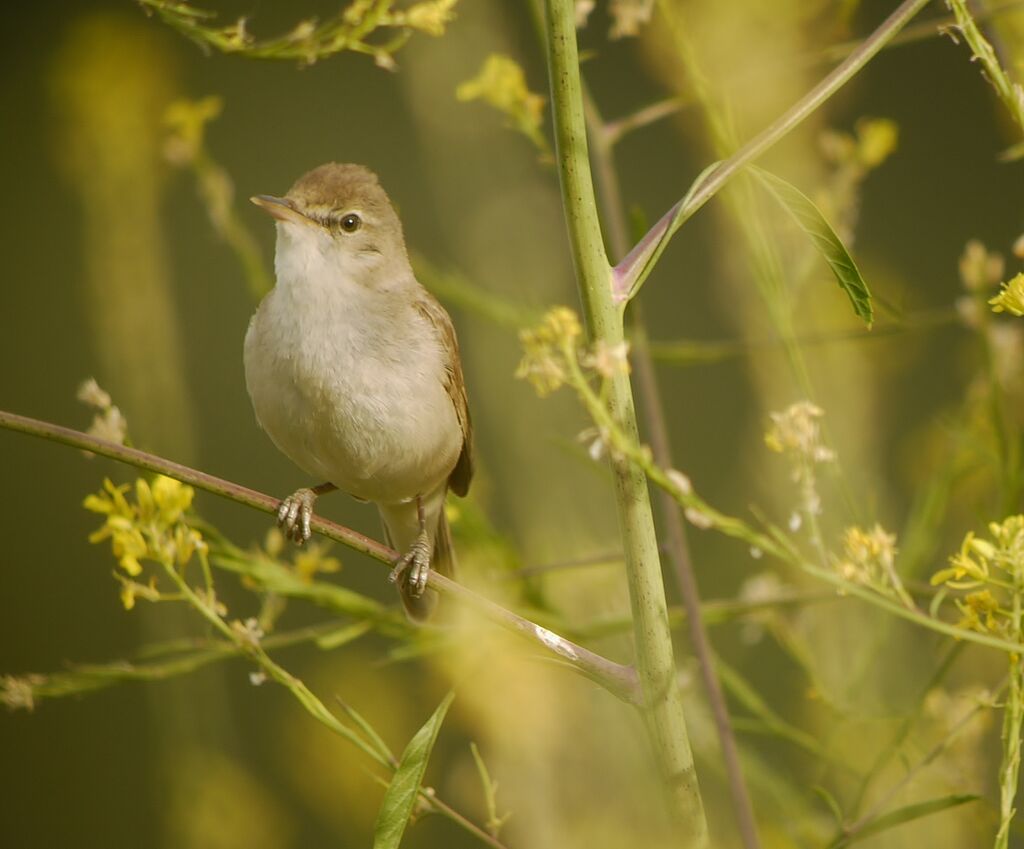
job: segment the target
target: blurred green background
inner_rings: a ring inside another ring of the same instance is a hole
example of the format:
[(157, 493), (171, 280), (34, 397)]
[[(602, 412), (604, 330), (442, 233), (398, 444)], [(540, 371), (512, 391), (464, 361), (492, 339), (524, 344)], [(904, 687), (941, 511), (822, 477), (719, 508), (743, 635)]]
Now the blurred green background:
[[(129, 2), (39, 2), (5, 9), (3, 73), (0, 80), (3, 283), (0, 289), (0, 408), (84, 429), (91, 415), (74, 397), (79, 381), (94, 375), (124, 412), (136, 445), (277, 496), (308, 483), (256, 427), (244, 386), (240, 348), (253, 303), (237, 260), (212, 229), (191, 173), (166, 162), (163, 114), (173, 99), (219, 95), (225, 111), (207, 130), (206, 148), (234, 180), (237, 211), (270, 262), (274, 231), (245, 197), (283, 193), (298, 175), (327, 160), (362, 162), (376, 171), (401, 213), (409, 245), (438, 269), (461, 273), (476, 289), (529, 308), (576, 302), (555, 172), (486, 105), (456, 101), (454, 90), (497, 51), (518, 59), (532, 90), (547, 93), (543, 54), (525, 4), (503, 0), (464, 0), (444, 37), (413, 36), (390, 74), (364, 56), (343, 54), (307, 68), (204, 53)], [(976, 335), (956, 319), (959, 257), (972, 237), (1005, 254), (1024, 227), (1022, 165), (996, 159), (1017, 139), (965, 49), (934, 36), (887, 50), (765, 161), (810, 194), (826, 190), (836, 169), (821, 152), (826, 129), (848, 132), (866, 115), (898, 124), (899, 148), (860, 185), (853, 249), (874, 292), (893, 309), (866, 337), (822, 265), (793, 294), (792, 320), (844, 474), (825, 510), (829, 531), (877, 520), (897, 532), (945, 462), (980, 362)], [(119, 687), (0, 716), (2, 846), (226, 847), (367, 846), (381, 792), (352, 749), (329, 738), (282, 690), (250, 685), (247, 665), (234, 661), (176, 681)], [(370, 638), (335, 653), (295, 649), (281, 659), (330, 703), (335, 692), (370, 718), (399, 751), (455, 677), (463, 686), (427, 780), (470, 812), (482, 810), (467, 741), (478, 740), (513, 815), (506, 832), (511, 845), (538, 847), (661, 845), (642, 730), (625, 708), (568, 673), (509, 657), (486, 668), (437, 659), (389, 662), (386, 640)], [(672, 244), (641, 297), (654, 341), (735, 342), (730, 354), (699, 363), (658, 362), (677, 465), (711, 503), (738, 515), (757, 505), (783, 524), (796, 499), (784, 467), (762, 448), (768, 413), (804, 397), (772, 325), (749, 248), (750, 216), (779, 244), (788, 281), (804, 247), (767, 204), (740, 212), (719, 198), (687, 225)], [(106, 476), (132, 481), (133, 471), (44, 442), (0, 431), (0, 673), (46, 672), (69, 662), (125, 658), (144, 642), (203, 631), (184, 611), (120, 607), (108, 550), (85, 542), (97, 520), (80, 503)], [(520, 354), (515, 332), (456, 300), (447, 302), (459, 331), (481, 466), (474, 497), (524, 567), (617, 551), (609, 480), (574, 439), (586, 423), (567, 394), (540, 401), (513, 373)], [(792, 641), (789, 650), (737, 623), (713, 631), (716, 647), (783, 714), (853, 765), (866, 762), (937, 665), (937, 641), (846, 601), (827, 600), (772, 624)], [(823, 49), (871, 31), (893, 3), (737, 1), (676, 6), (707, 84), (727, 104), (738, 140), (747, 139), (807, 90), (831, 65)], [(661, 15), (636, 38), (608, 39), (609, 13), (601, 1), (581, 34), (586, 76), (602, 114), (610, 119), (696, 86)], [(822, 846), (829, 815), (808, 787), (842, 785), (842, 772), (770, 736), (743, 736), (766, 846)], [(616, 153), (626, 203), (639, 219), (654, 221), (717, 154), (698, 105), (625, 138)], [(916, 577), (928, 577), (969, 528), (1002, 514), (980, 463), (945, 490), (945, 512), (916, 539)], [(593, 568), (555, 570), (533, 589), (576, 623), (624, 614), (629, 607), (619, 562)], [(734, 597), (749, 578), (772, 567), (736, 544), (694, 530), (690, 539), (704, 598)], [(957, 791), (992, 793), (997, 742), (995, 722), (942, 769), (922, 775), (922, 797)], [(735, 841), (710, 723), (694, 684), (690, 721), (716, 847)], [(915, 839), (937, 847), (984, 845), (995, 818), (983, 803), (915, 824)], [(283, 31), (302, 17), (333, 14), (333, 3), (218, 3), (224, 23), (244, 13), (258, 35)], [(269, 517), (202, 495), (197, 510), (242, 546), (263, 540)], [(337, 550), (345, 569), (334, 579), (391, 602), (379, 567)], [(951, 688), (994, 681), (1002, 659), (970, 650), (948, 679)], [(326, 515), (376, 537), (375, 511), (338, 495), (319, 504)], [(472, 840), (446, 823), (428, 820), (409, 831), (407, 846), (469, 846)], [(1021, 61), (1020, 11), (997, 16), (1002, 46)], [(597, 643), (608, 655), (628, 659), (629, 641), (613, 636)], [(256, 604), (221, 578), (234, 613)], [(894, 832), (864, 845), (912, 846)], [(289, 626), (319, 617), (293, 604)]]

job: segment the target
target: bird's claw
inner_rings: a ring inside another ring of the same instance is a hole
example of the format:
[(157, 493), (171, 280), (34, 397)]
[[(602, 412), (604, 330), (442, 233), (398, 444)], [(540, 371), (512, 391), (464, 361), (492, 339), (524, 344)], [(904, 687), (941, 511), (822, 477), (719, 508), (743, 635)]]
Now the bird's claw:
[(394, 583), (404, 576), (405, 586), (412, 598), (419, 598), (425, 591), (430, 571), (430, 557), (431, 553), (429, 538), (425, 531), (421, 531), (416, 540), (405, 554), (399, 557), (389, 575), (389, 581)]
[(310, 524), (313, 513), (313, 506), (316, 500), (316, 495), (310, 488), (302, 488), (286, 498), (281, 503), (277, 512), (277, 522), (286, 537), (301, 545), (311, 538), (311, 529)]

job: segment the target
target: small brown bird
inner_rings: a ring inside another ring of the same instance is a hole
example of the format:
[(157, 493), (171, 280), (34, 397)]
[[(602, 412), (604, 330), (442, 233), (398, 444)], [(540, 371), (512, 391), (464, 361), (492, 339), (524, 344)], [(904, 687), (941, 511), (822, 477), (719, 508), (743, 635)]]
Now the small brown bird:
[(277, 517), (287, 535), (302, 544), (310, 537), (310, 521), (316, 496), (337, 488), (379, 507), (388, 543), (402, 554), (392, 571), (409, 617), (422, 622), (436, 606), (436, 593), (425, 591), (430, 567), (451, 576), (455, 559), (443, 505), (448, 489), (465, 496), (472, 476), (471, 426), (456, 335), (446, 310), (416, 281), (407, 253), (400, 220), (374, 174), (360, 165), (328, 163), (302, 176), (283, 198), (261, 195), (250, 199), (276, 219), (276, 286), (261, 302), (248, 327), (244, 350), (246, 381), (257, 419), (277, 447), (306, 473), (326, 483), (298, 490), (283, 502)]

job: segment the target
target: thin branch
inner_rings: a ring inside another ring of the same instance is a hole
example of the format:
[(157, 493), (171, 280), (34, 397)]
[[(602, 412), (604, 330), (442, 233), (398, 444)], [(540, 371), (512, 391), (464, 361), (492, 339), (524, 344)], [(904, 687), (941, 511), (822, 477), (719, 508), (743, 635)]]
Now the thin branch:
[(801, 123), (858, 73), (907, 22), (927, 4), (929, 0), (904, 0), (896, 10), (843, 62), (784, 114), (729, 158), (708, 168), (699, 176), (686, 195), (661, 218), (614, 269), (613, 282), (613, 296), (618, 303), (624, 304), (634, 296), (650, 273), (668, 242), (682, 224), (706, 203), (746, 166), (754, 161)]
[[(148, 471), (165, 475), (206, 491), (271, 514), (275, 514), (282, 501), (265, 494), (143, 451), (103, 440), (79, 431), (0, 410), (0, 428), (16, 431), (92, 452)], [(442, 594), (455, 598), (477, 610), (499, 625), (524, 636), (547, 652), (553, 654), (624, 701), (639, 704), (640, 696), (637, 674), (633, 668), (613, 661), (575, 644), (479, 595), (438, 573), (432, 571), (427, 584)], [(388, 547), (346, 527), (314, 515), (310, 529), (391, 567), (399, 554)]]
[[(954, 309), (942, 308), (917, 312), (890, 323), (876, 324), (869, 330), (861, 325), (851, 329), (838, 329), (834, 331), (817, 331), (794, 335), (792, 341), (801, 347), (816, 347), (853, 342), (869, 342), (900, 334), (959, 326), (963, 323)], [(786, 339), (764, 339), (676, 340), (654, 341), (649, 342), (652, 358), (669, 364), (681, 366), (725, 361), (785, 347)]]
[[(441, 34), (452, 13), (443, 11), (436, 21), (425, 24), (410, 17), (406, 11), (393, 9), (394, 0), (375, 0), (369, 3), (353, 3), (321, 23), (312, 18), (301, 20), (287, 33), (259, 41), (249, 32), (247, 19), (243, 17), (226, 26), (210, 25), (217, 13), (199, 8), (181, 0), (136, 0), (146, 13), (155, 15), (167, 25), (207, 50), (214, 49), (224, 53), (242, 55), (252, 59), (294, 61), (308, 65), (341, 52), (349, 51), (371, 55), (380, 67), (394, 68), (392, 55), (404, 45), (415, 28), (434, 35)], [(378, 41), (369, 41), (370, 37), (380, 37), (380, 30), (385, 30), (385, 36)]]
[(910, 608), (866, 585), (846, 579), (835, 570), (818, 565), (806, 559), (780, 529), (768, 524), (764, 532), (756, 530), (743, 520), (718, 511), (701, 498), (687, 481), (656, 463), (651, 452), (638, 442), (635, 432), (627, 433), (612, 417), (604, 401), (590, 387), (575, 360), (565, 359), (570, 383), (577, 392), (592, 419), (602, 428), (611, 454), (620, 456), (642, 471), (650, 482), (670, 493), (685, 511), (687, 516), (701, 528), (714, 529), (798, 568), (832, 586), (841, 594), (854, 596), (894, 615), (941, 634), (1018, 655), (1024, 655), (1024, 643), (1010, 640), (988, 633), (961, 627), (931, 616), (916, 608)]
[(884, 807), (892, 802), (923, 770), (937, 759), (945, 750), (949, 748), (960, 733), (982, 710), (990, 709), (1008, 685), (1004, 682), (993, 695), (991, 702), (978, 702), (950, 728), (948, 734), (930, 750), (874, 803), (869, 811), (852, 823), (841, 825), (839, 831), (829, 845), (847, 845), (861, 832), (880, 816)]
[[(76, 696), (102, 689), (127, 681), (146, 682), (165, 680), (195, 671), (213, 663), (242, 656), (246, 653), (235, 643), (220, 640), (203, 639), (199, 640), (180, 641), (170, 646), (150, 646), (148, 651), (174, 655), (168, 659), (139, 658), (133, 661), (123, 660), (106, 663), (76, 663), (59, 672), (12, 676), (8, 678), (21, 687), (28, 698), (14, 706), (32, 708), (37, 700)], [(353, 629), (353, 624), (333, 621), (292, 631), (268, 635), (260, 643), (267, 650), (283, 648), (309, 642), (315, 642), (344, 630)], [(369, 630), (369, 624), (363, 626), (363, 632)]]
[[(684, 110), (697, 103), (697, 99), (691, 95), (681, 95), (658, 100), (619, 118), (608, 120), (603, 129), (604, 138), (614, 146), (628, 134)], [(795, 60), (788, 56), (769, 64), (769, 68), (779, 67), (789, 69), (812, 67), (845, 59), (862, 45), (862, 40), (851, 40), (829, 46)], [(953, 15), (930, 19), (907, 27), (887, 43), (886, 48), (911, 45), (940, 36), (950, 27), (956, 25), (957, 21)], [(972, 13), (975, 21), (991, 20), (1011, 11), (1016, 11), (1024, 4), (1019, 0), (1009, 0), (1000, 4), (992, 4), (976, 13)], [(748, 70), (741, 74), (726, 75), (721, 81), (722, 86), (727, 88), (755, 84), (759, 76), (764, 74), (767, 68), (759, 63), (753, 70)]]
[[(170, 559), (160, 562), (164, 572), (191, 606), (215, 629), (242, 653), (254, 661), (268, 677), (287, 689), (304, 708), (318, 721), (336, 734), (354, 745), (382, 766), (394, 772), (395, 765), (388, 751), (382, 751), (374, 736), (367, 740), (362, 729), (355, 730), (341, 722), (309, 688), (302, 680), (294, 676), (270, 657), (265, 650), (265, 641), (237, 623), (230, 624), (224, 620), (210, 599), (197, 595)], [(440, 800), (425, 788), (420, 787), (418, 792), (422, 802), (454, 821), (494, 849), (507, 849), (503, 844), (467, 818)]]

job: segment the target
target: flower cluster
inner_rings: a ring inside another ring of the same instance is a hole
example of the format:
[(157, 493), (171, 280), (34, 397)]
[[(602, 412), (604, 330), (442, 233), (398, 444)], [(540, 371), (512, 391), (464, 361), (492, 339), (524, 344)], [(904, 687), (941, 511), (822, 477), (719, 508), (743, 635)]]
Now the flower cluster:
[(1000, 313), (1005, 311), (1017, 316), (1024, 316), (1024, 272), (1021, 272), (1008, 281), (1002, 284), (1000, 292), (988, 301), (992, 308), (993, 312)]
[(854, 134), (830, 130), (823, 132), (820, 142), (823, 153), (829, 160), (839, 166), (856, 171), (861, 178), (868, 171), (879, 167), (897, 148), (899, 136), (899, 128), (895, 122), (884, 118), (863, 118), (857, 122)]
[(978, 292), (993, 288), (1002, 278), (1004, 273), (1005, 261), (1001, 253), (989, 251), (981, 241), (976, 239), (972, 239), (966, 243), (964, 251), (959, 260), (959, 273), (961, 281), (965, 289), (972, 292)]
[(561, 387), (568, 379), (567, 356), (574, 356), (582, 331), (578, 318), (574, 312), (566, 307), (555, 307), (547, 313), (540, 324), (533, 328), (527, 328), (520, 331), (520, 341), (525, 352), (515, 374), (517, 378), (529, 380), (541, 397), (547, 396)]
[(581, 348), (582, 329), (578, 316), (565, 306), (552, 308), (537, 327), (522, 330), (519, 335), (525, 353), (516, 372), (516, 377), (529, 380), (542, 397), (553, 392), (576, 377), (585, 380), (592, 375), (606, 381), (620, 374), (629, 374), (628, 342), (609, 343), (602, 339), (589, 348)]
[(775, 452), (796, 454), (814, 463), (830, 462), (835, 459), (834, 452), (823, 444), (820, 428), (818, 420), (824, 415), (824, 410), (807, 400), (793, 404), (784, 411), (771, 413), (772, 428), (765, 435), (765, 444)]
[(1024, 515), (1015, 515), (988, 525), (989, 539), (979, 537), (972, 532), (967, 533), (958, 552), (951, 557), (949, 566), (935, 573), (931, 580), (932, 585), (968, 592), (956, 598), (955, 602), (962, 616), (958, 626), (981, 632), (994, 633), (1012, 639), (1019, 639), (1020, 635), (1013, 633), (1013, 596), (1024, 592)]
[[(200, 44), (223, 52), (267, 59), (288, 60), (311, 64), (343, 51), (352, 51), (371, 55), (378, 66), (389, 70), (395, 67), (394, 53), (404, 45), (413, 30), (436, 36), (442, 35), (454, 15), (455, 0), (422, 0), (403, 9), (394, 8), (397, 0), (352, 0), (344, 9), (327, 19), (302, 19), (284, 34), (259, 40), (250, 31), (245, 16), (223, 27), (209, 22), (217, 16), (211, 11), (177, 0), (138, 0), (147, 9), (155, 12), (170, 26)], [(384, 34), (387, 29), (392, 31), (390, 37)]]
[(654, 7), (654, 0), (611, 0), (608, 9), (608, 13), (612, 20), (608, 36), (613, 40), (638, 36), (642, 26), (647, 24), (651, 19)]
[(436, 37), (443, 35), (447, 26), (455, 17), (454, 8), (458, 0), (424, 0), (403, 11), (393, 11), (391, 17), (394, 25), (404, 25)]
[[(821, 501), (817, 491), (815, 469), (817, 464), (835, 461), (835, 453), (824, 444), (819, 421), (824, 414), (823, 410), (808, 400), (794, 403), (784, 411), (771, 413), (772, 426), (765, 435), (765, 443), (773, 451), (787, 455), (792, 463), (792, 479), (799, 485), (801, 494), (801, 506), (805, 513), (815, 516), (821, 513)], [(795, 530), (802, 524), (800, 515), (795, 514), (790, 526)]]
[[(89, 378), (80, 385), (77, 392), (77, 399), (96, 411), (91, 424), (87, 431), (90, 435), (118, 444), (125, 444), (127, 437), (127, 423), (119, 408), (112, 403), (111, 396), (99, 386), (95, 378)], [(90, 452), (88, 456), (93, 456)]]
[(207, 546), (200, 533), (188, 524), (185, 517), (195, 495), (192, 488), (168, 477), (157, 476), (151, 484), (145, 479), (137, 479), (134, 488), (134, 499), (129, 501), (130, 485), (115, 486), (109, 479), (104, 481), (103, 490), (86, 497), (82, 506), (105, 517), (103, 525), (89, 536), (89, 541), (95, 543), (110, 539), (113, 553), (125, 575), (116, 574), (122, 585), (121, 599), (126, 609), (133, 608), (137, 595), (154, 601), (160, 597), (155, 588), (155, 578), (148, 586), (132, 580), (142, 574), (144, 560), (182, 568), (197, 554), (205, 566)]
[[(317, 574), (335, 573), (341, 570), (340, 559), (327, 555), (331, 545), (321, 542), (311, 542), (296, 551), (293, 559), (292, 570), (304, 583), (311, 583)], [(267, 533), (263, 547), (263, 551), (271, 560), (284, 560), (285, 537), (278, 527), (272, 527)]]
[(545, 103), (544, 97), (528, 90), (523, 69), (512, 58), (499, 54), (490, 54), (477, 76), (460, 84), (456, 90), (456, 98), (461, 101), (482, 100), (502, 113), (513, 128), (527, 136), (542, 153), (549, 153), (548, 143), (541, 130)]
[(848, 527), (843, 534), (844, 554), (837, 560), (836, 567), (838, 574), (846, 580), (866, 586), (886, 595), (895, 596), (910, 608), (914, 606), (901, 581), (895, 567), (896, 549), (896, 536), (888, 532), (877, 522), (869, 531), (856, 526)]
[(220, 116), (223, 109), (223, 99), (216, 96), (208, 96), (197, 100), (181, 99), (172, 102), (166, 109), (163, 119), (168, 131), (168, 136), (163, 153), (168, 161), (177, 166), (192, 165), (202, 153), (207, 124)]

